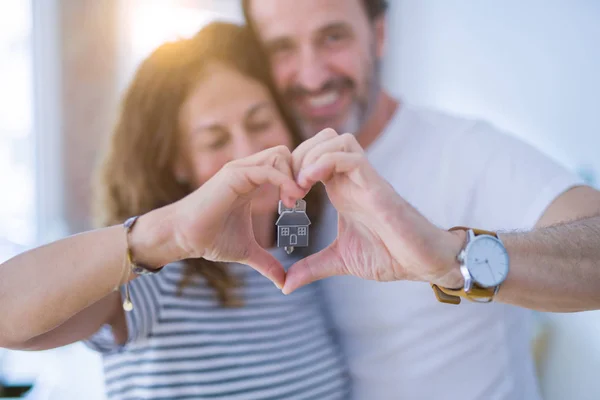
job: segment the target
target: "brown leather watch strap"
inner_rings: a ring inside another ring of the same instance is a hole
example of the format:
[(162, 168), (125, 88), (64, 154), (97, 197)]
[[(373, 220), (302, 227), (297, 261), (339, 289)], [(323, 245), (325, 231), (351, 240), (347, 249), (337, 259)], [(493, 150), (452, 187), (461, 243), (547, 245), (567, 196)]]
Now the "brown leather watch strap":
[(455, 226), (457, 227), (450, 228), (449, 231), (453, 231), (462, 230), (467, 231), (470, 229), (474, 231), (475, 236), (484, 235), (489, 235), (498, 238), (497, 233), (495, 232), (485, 230), (481, 229), (464, 227), (460, 226)]
[(461, 303), (461, 299), (460, 297), (453, 294), (449, 294), (442, 290), (442, 287), (432, 283), (431, 286), (438, 301), (442, 303), (453, 304), (457, 305)]
[[(495, 294), (495, 288), (485, 288), (474, 285), (468, 293), (465, 292), (464, 288), (456, 289), (450, 289), (433, 284), (430, 284), (438, 301), (444, 303), (457, 305), (461, 303), (461, 298), (463, 297), (476, 302), (490, 302)], [(469, 229), (473, 230), (475, 236), (484, 235), (489, 235), (498, 238), (497, 233), (490, 231), (480, 229), (457, 226), (448, 230), (453, 231), (461, 230), (468, 231)]]
[(438, 301), (450, 304), (460, 304), (461, 300), (463, 297), (476, 302), (487, 302), (491, 301), (495, 293), (495, 288), (484, 288), (477, 286), (473, 286), (467, 294), (463, 288), (459, 289), (449, 289), (433, 284), (431, 286)]

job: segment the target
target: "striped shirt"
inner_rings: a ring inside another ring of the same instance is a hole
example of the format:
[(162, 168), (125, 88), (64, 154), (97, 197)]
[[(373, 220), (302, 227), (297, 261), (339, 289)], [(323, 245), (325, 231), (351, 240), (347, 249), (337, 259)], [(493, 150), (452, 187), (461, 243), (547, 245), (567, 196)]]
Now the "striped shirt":
[[(90, 347), (102, 353), (108, 400), (241, 399), (349, 399), (349, 381), (343, 356), (333, 336), (323, 308), (318, 284), (309, 285), (288, 296), (283, 295), (272, 283), (250, 267), (231, 263), (229, 271), (242, 279), (244, 286), (235, 290), (244, 300), (244, 306), (239, 308), (224, 308), (219, 306), (213, 289), (207, 286), (200, 276), (178, 296), (177, 288), (185, 268), (182, 264), (171, 264), (155, 275), (141, 277), (131, 282), (131, 295), (135, 310), (127, 313), (128, 341), (122, 346), (116, 344), (109, 326), (105, 326), (85, 342)], [(273, 254), (288, 265), (295, 260), (280, 249), (274, 249)]]

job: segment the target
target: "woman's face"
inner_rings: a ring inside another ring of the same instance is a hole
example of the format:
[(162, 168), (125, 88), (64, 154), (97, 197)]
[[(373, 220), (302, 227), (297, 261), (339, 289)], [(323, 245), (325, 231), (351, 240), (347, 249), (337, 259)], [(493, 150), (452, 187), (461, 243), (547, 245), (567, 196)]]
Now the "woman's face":
[[(202, 77), (190, 94), (180, 110), (179, 120), (181, 136), (180, 141), (180, 156), (177, 161), (175, 173), (178, 179), (187, 182), (195, 188), (199, 187), (223, 167), (227, 162), (248, 156), (265, 149), (284, 144), (291, 149), (292, 145), (292, 138), (266, 86), (229, 66), (215, 62), (208, 65), (203, 72)], [(253, 202), (253, 213), (272, 212), (277, 206), (279, 194), (276, 187), (264, 185), (257, 194)]]

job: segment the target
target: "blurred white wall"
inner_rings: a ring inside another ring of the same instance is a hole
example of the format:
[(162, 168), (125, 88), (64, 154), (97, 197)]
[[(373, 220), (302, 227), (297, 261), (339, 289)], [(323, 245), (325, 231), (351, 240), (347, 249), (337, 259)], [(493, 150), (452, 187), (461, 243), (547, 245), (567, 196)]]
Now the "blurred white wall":
[[(586, 167), (600, 176), (600, 100), (600, 2), (595, 0), (503, 0), (391, 0), (388, 28), (388, 57), (384, 71), (385, 80), (392, 93), (413, 103), (485, 119), (533, 144), (569, 167), (576, 169)], [(600, 380), (595, 375), (600, 369), (600, 313), (581, 313), (560, 315), (546, 314), (540, 316), (549, 322), (548, 351), (542, 374), (543, 391), (547, 400), (579, 399), (588, 400), (600, 398)]]
[(600, 102), (597, 97), (600, 92), (600, 2), (593, 0), (506, 0), (502, 1), (486, 0), (392, 0), (389, 24), (388, 61), (385, 71), (386, 80), (393, 93), (404, 96), (411, 102), (483, 117), (531, 142), (570, 166), (590, 165), (600, 174)]

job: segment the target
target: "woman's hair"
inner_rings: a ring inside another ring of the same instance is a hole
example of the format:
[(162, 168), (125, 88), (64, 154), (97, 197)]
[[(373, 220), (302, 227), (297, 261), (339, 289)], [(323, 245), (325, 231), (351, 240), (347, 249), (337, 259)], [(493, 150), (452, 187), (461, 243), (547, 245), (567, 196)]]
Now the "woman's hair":
[[(184, 39), (163, 44), (141, 63), (122, 101), (118, 120), (99, 170), (95, 190), (94, 218), (97, 226), (109, 226), (122, 223), (129, 217), (143, 214), (179, 200), (195, 190), (184, 183), (178, 182), (174, 174), (174, 161), (178, 157), (179, 117), (180, 109), (200, 79), (206, 65), (215, 61), (230, 66), (243, 74), (268, 86), (272, 96), (278, 100), (265, 61), (252, 38), (243, 27), (228, 23), (215, 22), (206, 26), (193, 39)], [(179, 290), (191, 283), (196, 272), (202, 275), (210, 287), (214, 288), (221, 304), (227, 306), (240, 304), (230, 292), (240, 284), (227, 270), (226, 265), (202, 259), (186, 260), (186, 271)], [(301, 141), (298, 129), (280, 101), (275, 102), (293, 138), (295, 147)], [(313, 222), (318, 218), (319, 203), (322, 193), (320, 189), (311, 191), (307, 197), (307, 202), (312, 203), (310, 216)]]

